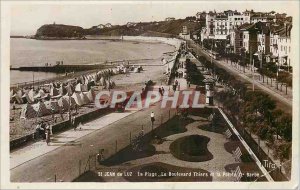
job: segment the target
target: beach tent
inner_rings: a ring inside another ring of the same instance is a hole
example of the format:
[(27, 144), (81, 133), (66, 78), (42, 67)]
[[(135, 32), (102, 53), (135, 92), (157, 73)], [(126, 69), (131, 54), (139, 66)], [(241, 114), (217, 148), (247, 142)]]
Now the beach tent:
[[(67, 103), (69, 107), (69, 104), (73, 110), (74, 107), (75, 108), (76, 103), (74, 98), (72, 97), (67, 96), (63, 96), (62, 98), (63, 100), (60, 100), (64, 102), (64, 99)], [(62, 103), (64, 104), (66, 103)]]
[(88, 85), (87, 84), (83, 84), (82, 86), (81, 84), (81, 91), (83, 92), (87, 92), (88, 90)]
[(59, 95), (59, 91), (56, 87), (52, 87), (50, 90), (50, 95), (51, 97)]
[(61, 95), (61, 96), (66, 94), (67, 92), (67, 90), (65, 86), (63, 85), (62, 84), (58, 90), (59, 91), (59, 95)]
[(62, 111), (63, 112), (64, 112), (68, 111), (69, 107), (69, 103), (66, 98), (61, 97), (58, 101), (58, 103), (57, 101), (58, 105)]
[(32, 103), (33, 101), (34, 103), (35, 98), (34, 100), (34, 96), (35, 92), (34, 94), (34, 89), (31, 89), (28, 93), (28, 97)]
[(68, 95), (72, 95), (74, 91), (74, 90), (73, 86), (69, 83), (66, 87), (66, 90)]
[(40, 98), (44, 98), (47, 97), (47, 96), (43, 89), (40, 89), (37, 95), (34, 96), (34, 99)]
[(86, 94), (82, 92), (81, 94), (80, 92), (80, 97), (82, 101), (83, 105), (86, 104), (90, 103), (90, 101)]
[(86, 95), (90, 102), (93, 102), (95, 98), (95, 96), (93, 90), (92, 89), (90, 90), (87, 92), (86, 91)]
[(18, 93), (17, 93), (13, 95), (10, 102), (12, 103), (16, 102), (18, 104), (22, 104), (23, 102), (21, 95), (20, 97)]
[(10, 99), (12, 99), (12, 98), (16, 92), (12, 89), (10, 92)]
[(57, 100), (53, 101), (51, 101), (51, 108), (54, 112), (55, 113), (60, 113), (61, 111), (61, 109), (59, 105)]
[(44, 103), (46, 108), (48, 108), (46, 109), (52, 112), (50, 113), (58, 113), (60, 110), (59, 106), (57, 101), (45, 101)]
[(101, 77), (100, 81), (100, 85), (104, 86), (106, 84), (105, 81), (104, 77)]
[(75, 101), (78, 106), (82, 106), (84, 104), (82, 100), (81, 101), (81, 97), (79, 93), (74, 92), (72, 96), (72, 97)]
[(82, 84), (80, 83), (78, 83), (75, 88), (75, 92), (81, 92), (82, 90)]
[(28, 103), (32, 104), (34, 102), (32, 101), (31, 100), (28, 95), (28, 93), (25, 93), (24, 95), (23, 93), (22, 100), (24, 103)]
[(50, 115), (51, 113), (51, 111), (47, 109), (44, 103), (43, 102), (39, 102), (37, 103), (32, 105), (32, 107), (35, 111), (36, 112), (36, 116), (41, 117), (41, 116)]
[(28, 119), (33, 118), (37, 116), (37, 112), (33, 109), (32, 105), (31, 105), (27, 103), (28, 104), (23, 105), (21, 112), (20, 118), (23, 119)]

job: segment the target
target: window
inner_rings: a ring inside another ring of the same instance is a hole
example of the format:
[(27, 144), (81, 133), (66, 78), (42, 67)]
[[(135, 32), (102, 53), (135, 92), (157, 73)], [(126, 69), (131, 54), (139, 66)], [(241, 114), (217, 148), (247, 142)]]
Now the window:
[(245, 40), (246, 36), (246, 35), (244, 35), (243, 37)]
[(291, 47), (289, 45), (289, 52), (291, 52)]
[(240, 46), (242, 46), (243, 45), (241, 40), (240, 42)]
[(281, 44), (281, 51), (283, 51), (283, 46)]
[(237, 18), (234, 19), (237, 20)]

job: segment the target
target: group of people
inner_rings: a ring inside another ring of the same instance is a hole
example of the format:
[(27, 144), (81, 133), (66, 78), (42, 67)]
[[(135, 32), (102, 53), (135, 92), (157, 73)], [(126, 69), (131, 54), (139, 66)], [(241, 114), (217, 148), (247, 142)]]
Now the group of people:
[(50, 137), (52, 134), (52, 127), (47, 123), (43, 121), (42, 121), (38, 123), (36, 127), (35, 134), (35, 139), (37, 139), (41, 138), (45, 139), (45, 140), (48, 146), (50, 143)]
[(180, 85), (178, 81), (176, 80), (175, 79), (173, 86), (172, 85), (173, 89), (174, 93), (176, 90), (180, 90)]
[(165, 91), (166, 90), (162, 87), (159, 87), (159, 92), (161, 96), (163, 96)]

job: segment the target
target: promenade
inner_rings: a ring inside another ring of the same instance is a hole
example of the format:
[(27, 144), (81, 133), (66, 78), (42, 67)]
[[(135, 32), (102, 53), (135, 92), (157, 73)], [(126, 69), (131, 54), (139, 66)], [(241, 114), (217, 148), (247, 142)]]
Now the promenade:
[[(264, 82), (257, 77), (256, 78), (255, 76), (253, 81), (252, 73), (249, 69), (245, 69), (245, 74), (242, 69), (236, 68), (228, 62), (228, 63), (223, 60), (214, 60), (213, 58), (213, 63), (233, 74), (243, 81), (247, 83), (248, 85), (252, 87), (252, 83), (254, 83), (254, 86), (255, 90), (263, 90), (273, 98), (275, 99), (278, 104), (284, 111), (288, 113), (292, 113), (292, 89), (288, 88), (288, 91), (286, 96), (285, 93), (285, 88), (282, 89), (282, 93), (280, 90), (281, 88), (279, 85), (279, 90), (276, 90), (276, 84), (274, 80), (271, 87), (270, 79), (268, 85), (265, 78)], [(209, 54), (198, 45), (190, 41), (189, 46), (199, 55), (204, 55), (205, 57), (210, 59), (210, 58)], [(257, 72), (256, 75), (260, 75)]]
[[(162, 109), (160, 106), (160, 101), (150, 105), (148, 109), (135, 110), (133, 109), (127, 110), (123, 113), (111, 113), (89, 122), (80, 125), (81, 131), (78, 126), (76, 131), (72, 129), (66, 131), (52, 136), (50, 146), (47, 146), (44, 141), (38, 141), (24, 147), (22, 147), (11, 152), (10, 159), (11, 181), (16, 182), (38, 182), (71, 181), (79, 175), (84, 169), (89, 156), (98, 153), (100, 149), (105, 149), (104, 154), (106, 158), (114, 154), (130, 144), (130, 138), (136, 136), (143, 131), (144, 135), (151, 131), (151, 127), (150, 114), (152, 110), (155, 114), (156, 119), (154, 128), (167, 121), (177, 111), (174, 109), (166, 108)], [(177, 79), (181, 86), (182, 91), (188, 87), (185, 79)], [(169, 86), (164, 86), (165, 90), (169, 89)]]

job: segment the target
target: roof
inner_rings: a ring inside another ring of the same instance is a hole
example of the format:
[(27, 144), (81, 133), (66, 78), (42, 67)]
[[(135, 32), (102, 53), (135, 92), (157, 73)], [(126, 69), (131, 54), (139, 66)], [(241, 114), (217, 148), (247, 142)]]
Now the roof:
[(279, 29), (275, 31), (274, 30), (274, 34), (277, 34), (281, 37), (290, 37), (291, 30), (292, 28), (292, 24), (285, 24), (287, 25), (283, 26)]
[(264, 34), (269, 34), (270, 32), (270, 23), (257, 22), (256, 24), (255, 24), (258, 30)]
[(251, 30), (255, 29), (255, 24), (250, 24), (246, 23), (242, 25), (238, 28), (241, 30), (244, 31), (248, 30), (246, 31)]
[(245, 23), (241, 25), (238, 27), (239, 30), (244, 29), (250, 26), (251, 25), (253, 24)]

